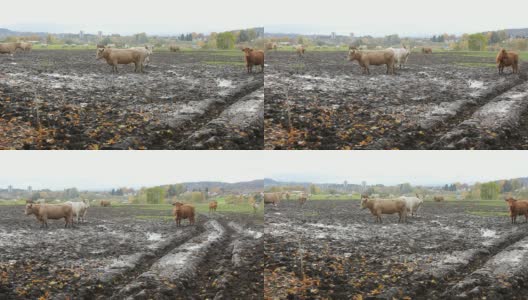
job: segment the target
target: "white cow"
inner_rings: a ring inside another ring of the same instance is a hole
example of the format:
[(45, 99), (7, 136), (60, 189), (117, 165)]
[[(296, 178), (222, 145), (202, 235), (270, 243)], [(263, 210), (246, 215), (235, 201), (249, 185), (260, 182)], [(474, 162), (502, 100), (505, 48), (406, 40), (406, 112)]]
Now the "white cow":
[(143, 63), (144, 66), (148, 66), (148, 65), (150, 61), (150, 55), (152, 55), (153, 51), (153, 47), (148, 45), (147, 45), (143, 47), (133, 47), (129, 49), (139, 50), (145, 53), (145, 57)]
[(406, 64), (409, 56), (411, 52), (409, 52), (411, 51), (404, 46), (402, 47), (404, 48), (389, 48), (390, 51), (391, 49), (394, 53), (395, 61), (395, 65), (398, 65), (401, 70), (402, 66), (402, 65)]
[(89, 207), (90, 207), (90, 202), (86, 200), (81, 201), (83, 202), (75, 202), (69, 201), (64, 203), (72, 206), (73, 214), (73, 215), (76, 219), (76, 222), (79, 223), (80, 218), (83, 223), (85, 220), (85, 216)]
[(412, 216), (414, 216), (417, 212), (423, 203), (423, 200), (418, 197), (418, 195), (415, 197), (410, 197), (404, 196), (397, 198), (405, 201), (406, 205), (407, 212)]

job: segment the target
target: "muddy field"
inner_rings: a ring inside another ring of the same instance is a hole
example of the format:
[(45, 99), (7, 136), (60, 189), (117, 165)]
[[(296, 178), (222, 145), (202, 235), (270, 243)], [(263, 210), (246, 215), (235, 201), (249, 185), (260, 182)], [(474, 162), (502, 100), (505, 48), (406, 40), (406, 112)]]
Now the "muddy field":
[[(528, 224), (510, 225), (506, 207), (479, 206), (467, 203), (441, 203), (425, 202), (422, 210), (417, 217), (410, 218), (407, 224), (397, 224), (397, 215), (383, 217), (384, 224), (375, 224), (374, 219), (368, 210), (360, 210), (359, 201), (309, 201), (302, 210), (297, 203), (292, 201), (283, 201), (278, 208), (266, 206), (264, 243), (265, 253), (265, 298), (314, 299), (526, 299), (528, 272)], [(475, 213), (497, 215), (485, 217)]]
[(19, 149), (263, 149), (263, 76), (260, 72), (250, 75), (245, 73), (243, 53), (231, 51), (206, 52), (202, 51), (174, 53), (156, 51), (151, 57), (150, 65), (145, 68), (145, 74), (133, 73), (134, 65), (119, 65), (119, 74), (111, 74), (111, 68), (104, 60), (96, 61), (95, 50), (52, 50), (19, 53), (12, 57), (5, 55), (0, 56), (0, 149), (10, 148)]
[(397, 76), (385, 75), (385, 66), (371, 66), (371, 75), (363, 75), (359, 63), (346, 61), (347, 52), (308, 52), (303, 59), (290, 52), (270, 52), (267, 57), (267, 68), (265, 78), (265, 149), (484, 149), (528, 149), (528, 80), (528, 64), (521, 64), (521, 74), (512, 76), (510, 67), (504, 75), (499, 75), (494, 65), (494, 58), (464, 55), (456, 53), (436, 53), (432, 55), (413, 53), (404, 69), (396, 70)]
[(0, 299), (36, 299), (43, 296), (50, 299), (262, 299), (263, 289), (263, 257), (262, 220), (250, 214), (217, 213), (211, 216), (199, 215), (195, 226), (177, 228), (170, 217), (170, 211), (132, 207), (90, 208), (87, 215), (87, 222), (72, 229), (63, 229), (63, 221), (51, 221), (49, 229), (40, 229), (34, 216), (23, 216), (23, 206), (1, 206), (0, 214)]

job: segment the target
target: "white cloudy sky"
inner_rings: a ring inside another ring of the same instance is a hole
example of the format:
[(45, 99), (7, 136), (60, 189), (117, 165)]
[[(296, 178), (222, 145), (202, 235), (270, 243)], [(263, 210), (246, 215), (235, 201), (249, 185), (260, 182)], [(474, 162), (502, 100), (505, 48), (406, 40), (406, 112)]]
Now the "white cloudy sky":
[(26, 187), (30, 185), (35, 189), (45, 188), (60, 189), (74, 186), (83, 189), (105, 189), (122, 186), (136, 187), (194, 181), (212, 181), (235, 182), (262, 179), (261, 171), (250, 152), (241, 151), (237, 152), (179, 151), (124, 151), (120, 152), (104, 151), (4, 151), (0, 153), (0, 166), (2, 166), (0, 174), (0, 187), (5, 188), (9, 185), (16, 187)]
[(124, 152), (98, 151), (0, 151), (0, 187), (5, 188), (9, 185), (17, 187), (27, 187), (60, 189), (75, 186), (82, 189), (105, 189), (121, 186), (139, 187), (190, 181), (216, 181), (233, 182), (269, 178), (288, 181), (341, 182), (359, 183), (364, 180), (371, 184), (396, 184), (406, 182), (414, 184), (435, 185), (456, 182), (467, 182), (484, 181), (528, 176), (528, 151), (367, 151), (200, 151), (128, 151)]
[(127, 34), (141, 32), (145, 32), (153, 34), (169, 34), (194, 31), (201, 32), (220, 31), (262, 26), (263, 17), (261, 17), (260, 7), (254, 7), (248, 12), (248, 2), (239, 0), (223, 0), (219, 1), (207, 0), (178, 1), (158, 0), (139, 1), (135, 0), (86, 0), (82, 1), (60, 0), (25, 0), (23, 1), (2, 1), (1, 7), (2, 15), (0, 22), (0, 28), (4, 27), (21, 30), (60, 32), (77, 32), (81, 30), (92, 33), (101, 30), (105, 33), (114, 33)]
[[(333, 31), (347, 34), (353, 31), (357, 35), (371, 34), (376, 36), (397, 33), (403, 36), (429, 35), (446, 32), (452, 33), (475, 32), (508, 28), (528, 28), (528, 20), (526, 16), (528, 5), (526, 0), (510, 0), (506, 2), (483, 0), (445, 0), (441, 1), (403, 0), (348, 1), (342, 0), (309, 1), (305, 0), (268, 0), (261, 2), (242, 0), (210, 0), (176, 1), (154, 0), (145, 1), (113, 0), (68, 1), (64, 0), (25, 0), (23, 1), (3, 1), (0, 27), (6, 27), (20, 30), (68, 32), (76, 32), (83, 30), (90, 32), (101, 31), (126, 34), (145, 31), (152, 34), (163, 34), (193, 31), (206, 32), (262, 26), (269, 32), (326, 33)], [(497, 6), (505, 6), (498, 10)]]
[[(396, 33), (402, 36), (418, 36), (442, 33), (455, 33), (476, 32), (509, 28), (528, 28), (528, 20), (525, 13), (528, 9), (528, 0), (511, 0), (507, 2), (484, 0), (449, 0), (435, 1), (413, 0), (385, 0), (363, 1), (330, 0), (320, 1), (295, 1), (267, 0), (267, 5), (281, 7), (272, 16), (274, 23), (266, 23), (266, 32), (273, 32), (277, 30), (286, 31), (303, 31), (303, 33), (326, 33), (333, 31), (345, 34), (352, 32), (358, 35), (369, 35), (379, 36)], [(497, 5), (502, 6), (507, 5), (511, 9), (498, 9)]]
[(369, 184), (385, 184), (389, 185), (407, 182), (417, 185), (442, 185), (446, 183), (487, 181), (528, 176), (528, 151), (364, 151), (326, 151), (280, 152), (266, 153), (268, 162), (267, 166), (266, 177), (286, 181), (305, 181), (322, 183), (335, 182), (342, 183), (345, 179), (350, 183), (360, 183), (364, 180)]

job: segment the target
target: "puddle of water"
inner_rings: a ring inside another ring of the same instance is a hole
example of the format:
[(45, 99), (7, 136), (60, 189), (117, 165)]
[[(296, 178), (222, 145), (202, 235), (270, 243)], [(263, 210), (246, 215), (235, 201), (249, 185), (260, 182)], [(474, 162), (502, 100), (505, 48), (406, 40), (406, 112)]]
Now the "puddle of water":
[(148, 242), (149, 241), (160, 241), (162, 239), (162, 235), (158, 233), (154, 233), (148, 232), (146, 234)]
[(512, 95), (508, 98), (514, 99), (517, 99), (525, 97), (528, 95), (527, 93), (520, 93)]
[(496, 238), (497, 236), (497, 235), (496, 231), (488, 229), (480, 229), (481, 234), (483, 237), (490, 238)]
[(470, 88), (476, 89), (480, 89), (483, 88), (484, 84), (485, 83), (481, 81), (477, 81), (471, 80), (468, 83)]
[(222, 79), (218, 79), (216, 80), (218, 87), (227, 88), (229, 88), (233, 86), (233, 82), (230, 80)]

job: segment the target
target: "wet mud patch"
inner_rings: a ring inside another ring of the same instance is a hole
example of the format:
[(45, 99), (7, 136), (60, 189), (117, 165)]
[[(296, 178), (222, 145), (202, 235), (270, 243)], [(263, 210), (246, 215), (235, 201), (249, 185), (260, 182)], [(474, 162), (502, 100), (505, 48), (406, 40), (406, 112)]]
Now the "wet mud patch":
[[(507, 217), (484, 217), (468, 213), (478, 208), (472, 203), (440, 203), (426, 202), (416, 217), (410, 217), (407, 224), (397, 224), (398, 216), (383, 216), (383, 224), (375, 224), (373, 216), (367, 210), (361, 210), (357, 201), (310, 201), (301, 210), (297, 202), (283, 201), (278, 208), (266, 206), (265, 223), (265, 297), (334, 298), (352, 299), (359, 297), (377, 299), (388, 299), (410, 297), (414, 299), (443, 299), (445, 292), (511, 245), (526, 237), (526, 225), (510, 225)], [(510, 276), (509, 280), (515, 282), (522, 278), (522, 274)], [(491, 294), (492, 288), (483, 291), (481, 295)]]
[[(0, 56), (0, 111), (0, 121), (27, 124), (39, 134), (24, 134), (20, 143), (20, 136), (3, 136), (2, 148), (26, 149), (185, 149), (188, 145), (182, 142), (203, 125), (217, 118), (224, 110), (263, 86), (263, 74), (247, 75), (242, 66), (234, 64), (244, 58), (219, 52), (154, 53), (144, 74), (133, 73), (133, 66), (119, 66), (119, 74), (111, 74), (109, 66), (104, 62), (95, 60), (95, 51), (37, 51), (12, 57)], [(250, 138), (239, 137), (237, 145), (226, 145), (227, 148), (237, 147), (247, 149), (262, 148)], [(221, 59), (223, 64), (209, 64), (210, 59)], [(226, 133), (219, 131), (217, 138), (221, 140)], [(254, 127), (240, 129), (253, 133)], [(222, 147), (221, 142), (212, 146)]]
[[(263, 291), (262, 281), (255, 280), (259, 275), (262, 279), (262, 256), (252, 251), (262, 247), (262, 221), (258, 221), (253, 215), (235, 214), (200, 215), (195, 226), (176, 227), (172, 219), (170, 210), (149, 210), (150, 219), (139, 218), (146, 212), (138, 206), (124, 206), (107, 208), (91, 207), (88, 212), (86, 223), (78, 224), (72, 229), (63, 229), (63, 221), (50, 221), (50, 229), (40, 229), (34, 216), (23, 216), (23, 206), (3, 206), (0, 212), (0, 248), (0, 298), (15, 299), (36, 299), (45, 295), (49, 299), (123, 299), (123, 294), (140, 300), (143, 295), (156, 295), (157, 299), (186, 299), (200, 295), (212, 295), (221, 294), (230, 299), (261, 299)], [(261, 232), (258, 238), (248, 237), (247, 232)], [(244, 228), (241, 232), (231, 229), (230, 223), (236, 224), (237, 228)], [(216, 278), (223, 278), (223, 284), (213, 284)], [(213, 270), (217, 270), (217, 276), (205, 275)], [(173, 265), (178, 271), (166, 273)]]
[[(485, 64), (493, 63), (493, 59), (461, 55), (454, 53), (441, 53), (432, 55), (412, 54), (407, 65), (394, 76), (385, 75), (385, 67), (371, 67), (371, 75), (363, 75), (358, 64), (346, 61), (346, 52), (312, 52), (300, 59), (292, 53), (274, 52), (266, 57), (269, 65), (265, 77), (265, 149), (436, 149), (453, 148), (451, 143), (437, 141), (445, 134), (467, 119), (476, 111), (494, 98), (525, 82), (527, 74), (513, 75), (499, 75), (494, 68)], [(496, 145), (483, 142), (479, 144), (456, 144), (455, 148), (492, 148)], [(504, 148), (518, 148), (518, 137), (512, 137), (501, 141)], [(518, 108), (516, 114), (524, 114), (525, 110)]]

